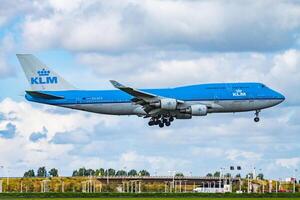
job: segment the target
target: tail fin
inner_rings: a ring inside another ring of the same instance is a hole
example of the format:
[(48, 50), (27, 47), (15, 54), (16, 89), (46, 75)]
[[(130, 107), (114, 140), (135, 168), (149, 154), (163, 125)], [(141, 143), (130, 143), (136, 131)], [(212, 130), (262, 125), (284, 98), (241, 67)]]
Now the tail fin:
[(17, 54), (17, 57), (19, 61), (28, 80), (32, 90), (35, 91), (51, 91), (68, 90), (72, 90), (76, 89), (75, 87), (70, 84), (66, 81), (60, 76), (57, 73), (50, 69), (44, 64), (34, 56), (30, 54)]

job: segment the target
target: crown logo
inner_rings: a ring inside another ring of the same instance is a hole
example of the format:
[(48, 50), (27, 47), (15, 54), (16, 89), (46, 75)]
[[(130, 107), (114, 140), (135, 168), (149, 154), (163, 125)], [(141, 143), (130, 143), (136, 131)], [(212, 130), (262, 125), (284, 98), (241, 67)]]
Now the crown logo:
[(49, 76), (50, 72), (51, 71), (43, 69), (38, 71), (37, 72), (39, 76)]

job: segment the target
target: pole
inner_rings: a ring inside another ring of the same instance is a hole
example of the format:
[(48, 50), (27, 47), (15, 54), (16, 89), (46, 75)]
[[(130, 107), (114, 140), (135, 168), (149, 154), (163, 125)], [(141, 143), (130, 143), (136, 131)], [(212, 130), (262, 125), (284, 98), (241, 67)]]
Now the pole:
[(242, 186), (241, 181), (241, 177), (239, 177), (239, 192), (241, 192), (241, 184)]
[(107, 168), (107, 187), (109, 183), (109, 170)]
[(296, 191), (296, 175), (297, 169), (294, 170), (293, 184), (293, 193), (297, 192)]
[(247, 179), (248, 177), (247, 181), (248, 185), (247, 183), (247, 193), (250, 193), (250, 186), (249, 173), (248, 175)]
[(20, 187), (20, 191), (22, 194), (23, 190), (23, 182), (21, 180)]
[(167, 182), (165, 182), (165, 194), (167, 191)]

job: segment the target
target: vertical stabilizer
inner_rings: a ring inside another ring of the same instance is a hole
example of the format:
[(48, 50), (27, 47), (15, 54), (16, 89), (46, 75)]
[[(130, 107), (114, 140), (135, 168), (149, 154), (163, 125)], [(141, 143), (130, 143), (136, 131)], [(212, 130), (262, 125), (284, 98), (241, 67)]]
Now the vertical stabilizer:
[(55, 91), (68, 90), (72, 90), (76, 89), (76, 88), (63, 79), (63, 78), (44, 64), (34, 56), (30, 54), (17, 54), (17, 57), (21, 65), (28, 80), (32, 90), (35, 91)]

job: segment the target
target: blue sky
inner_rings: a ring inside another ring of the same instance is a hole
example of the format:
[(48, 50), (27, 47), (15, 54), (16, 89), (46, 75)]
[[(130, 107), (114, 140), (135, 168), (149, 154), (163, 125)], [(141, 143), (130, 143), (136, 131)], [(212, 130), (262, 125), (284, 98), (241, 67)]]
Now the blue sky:
[[(59, 0), (33, 1), (12, 0), (2, 2), (0, 6), (0, 111), (0, 164), (9, 169), (0, 171), (5, 176), (9, 172), (20, 177), (26, 169), (42, 166), (59, 168), (61, 175), (71, 175), (72, 170), (84, 166), (88, 168), (109, 167), (120, 169), (147, 169), (153, 174), (166, 175), (171, 169), (188, 174), (201, 175), (234, 165), (242, 165), (242, 175), (252, 171), (253, 166), (260, 170), (269, 178), (290, 177), (296, 168), (300, 169), (300, 103), (299, 87), (300, 83), (300, 4), (296, 1), (252, 1), (200, 1), (144, 0), (107, 1)], [(255, 81), (262, 82), (284, 94), (287, 99), (284, 103), (261, 113), (261, 122), (257, 124), (252, 121), (254, 113), (218, 114), (195, 118), (185, 121), (177, 120), (170, 128), (160, 129), (147, 126), (147, 120), (133, 116), (110, 116), (93, 114), (34, 104), (25, 101), (23, 95), (28, 85), (15, 56), (16, 53), (32, 53), (76, 86), (85, 89), (113, 89), (108, 80), (114, 79), (137, 88), (166, 87), (209, 82), (242, 82)]]

